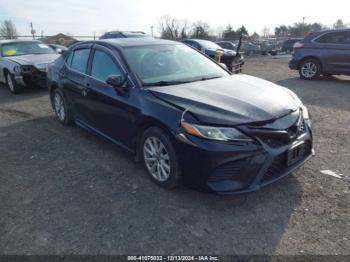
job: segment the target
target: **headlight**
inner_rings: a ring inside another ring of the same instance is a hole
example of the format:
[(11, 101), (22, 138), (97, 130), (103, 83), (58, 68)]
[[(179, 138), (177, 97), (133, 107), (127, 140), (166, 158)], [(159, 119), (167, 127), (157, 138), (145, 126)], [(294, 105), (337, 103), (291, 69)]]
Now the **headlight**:
[(44, 63), (40, 64), (37, 64), (35, 65), (38, 70), (45, 72), (47, 72), (48, 64), (49, 63)]
[(181, 126), (184, 128), (187, 133), (195, 136), (213, 140), (224, 141), (244, 141), (246, 142), (251, 141), (253, 140), (238, 130), (234, 128), (216, 127), (204, 126), (186, 123), (187, 122), (181, 122)]

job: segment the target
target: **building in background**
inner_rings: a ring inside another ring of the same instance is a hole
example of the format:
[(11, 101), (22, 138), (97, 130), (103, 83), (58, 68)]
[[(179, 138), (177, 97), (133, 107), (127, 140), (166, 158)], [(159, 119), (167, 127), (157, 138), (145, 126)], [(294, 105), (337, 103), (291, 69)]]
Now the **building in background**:
[(60, 33), (59, 34), (52, 36), (45, 37), (41, 39), (38, 39), (47, 44), (56, 44), (66, 46), (68, 46), (73, 43), (78, 41), (78, 40), (70, 36)]

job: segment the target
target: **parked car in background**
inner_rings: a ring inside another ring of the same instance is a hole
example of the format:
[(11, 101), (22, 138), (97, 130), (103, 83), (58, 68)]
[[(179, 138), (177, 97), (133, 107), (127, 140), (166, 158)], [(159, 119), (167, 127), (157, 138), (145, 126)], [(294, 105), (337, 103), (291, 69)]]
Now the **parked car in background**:
[(201, 190), (226, 194), (253, 191), (274, 182), (287, 175), (307, 161), (312, 155), (312, 135), (310, 119), (306, 108), (295, 94), (288, 89), (258, 78), (241, 74), (233, 75), (203, 54), (179, 42), (164, 40), (153, 40), (145, 39), (119, 39), (96, 41), (90, 41), (74, 45), (50, 66), (48, 74), (48, 83), (51, 101), (58, 120), (64, 124), (75, 123), (103, 137), (135, 154), (136, 158), (142, 160), (150, 178), (157, 184), (166, 188), (174, 188), (181, 182)]
[(50, 46), (57, 54), (61, 54), (66, 51), (68, 50), (68, 48), (64, 46), (56, 44), (48, 44), (48, 46)]
[(273, 41), (262, 41), (260, 44), (260, 52), (262, 55), (266, 55), (269, 54), (274, 56), (275, 54), (276, 56), (279, 51), (279, 48), (277, 44), (277, 42)]
[(48, 64), (54, 61), (59, 55), (55, 53), (55, 51), (47, 45), (39, 41), (31, 40), (32, 41), (22, 40), (2, 40), (0, 43), (0, 82), (5, 83), (10, 91), (15, 94), (22, 92), (24, 88), (34, 85), (38, 85), (44, 87), (46, 86), (46, 73)]
[(145, 37), (152, 38), (152, 37), (141, 31), (110, 31), (112, 32), (107, 32), (104, 34), (99, 38), (100, 40), (107, 39), (125, 38), (143, 38)]
[(242, 67), (244, 63), (244, 57), (240, 54), (237, 55), (236, 51), (231, 50), (223, 48), (217, 44), (211, 41), (199, 39), (188, 39), (181, 41), (184, 43), (202, 52), (207, 55), (211, 58), (215, 60), (218, 60), (219, 52), (223, 52), (220, 61), (221, 63), (225, 64), (229, 71), (237, 73), (242, 71)]
[(221, 47), (225, 49), (236, 51), (237, 51), (237, 45), (234, 43), (230, 41), (220, 41), (215, 43), (217, 44)]
[(282, 52), (291, 53), (293, 52), (293, 47), (295, 43), (302, 40), (302, 38), (292, 38), (287, 40), (286, 40), (283, 42), (281, 50)]
[(257, 44), (250, 42), (243, 41), (242, 44), (242, 50), (243, 50), (245, 55), (249, 56), (261, 54), (261, 46)]
[(301, 78), (306, 79), (317, 79), (321, 74), (325, 76), (338, 75), (350, 75), (350, 29), (343, 29), (341, 30), (330, 30), (312, 33), (302, 40), (294, 44), (294, 51), (292, 59), (289, 64), (290, 69), (298, 70)]

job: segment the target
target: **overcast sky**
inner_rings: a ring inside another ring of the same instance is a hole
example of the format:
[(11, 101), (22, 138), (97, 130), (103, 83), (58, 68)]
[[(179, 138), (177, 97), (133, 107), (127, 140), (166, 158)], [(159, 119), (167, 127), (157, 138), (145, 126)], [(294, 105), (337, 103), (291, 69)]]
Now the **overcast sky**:
[(250, 33), (256, 32), (260, 34), (264, 27), (273, 28), (281, 24), (292, 24), (296, 22), (301, 22), (304, 16), (307, 23), (320, 22), (327, 25), (331, 25), (339, 18), (350, 24), (350, 0), (334, 0), (330, 1), (312, 0), (290, 0), (286, 1), (278, 0), (247, 0), (243, 1), (227, 0), (206, 1), (202, 0), (58, 0), (54, 1), (42, 0), (0, 0), (0, 20), (10, 19), (16, 24), (17, 28), (22, 35), (30, 35), (29, 24), (32, 20), (38, 35), (42, 30), (46, 36), (61, 32), (77, 35), (88, 35), (99, 34), (104, 31), (113, 30), (140, 30), (150, 33), (150, 28), (153, 24), (157, 34), (157, 21), (160, 16), (167, 14), (180, 19), (186, 19), (192, 22), (198, 20), (207, 21), (214, 31), (220, 26), (225, 27), (229, 22), (235, 29), (244, 24)]

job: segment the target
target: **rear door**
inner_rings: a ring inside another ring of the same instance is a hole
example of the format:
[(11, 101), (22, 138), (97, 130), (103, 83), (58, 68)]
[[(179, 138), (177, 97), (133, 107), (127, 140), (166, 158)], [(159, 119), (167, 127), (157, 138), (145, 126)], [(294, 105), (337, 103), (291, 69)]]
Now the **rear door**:
[(321, 56), (323, 64), (323, 72), (331, 74), (350, 74), (350, 31), (341, 31), (337, 32), (333, 32), (327, 33), (321, 36), (314, 41), (322, 45)]
[(87, 68), (90, 57), (91, 48), (91, 44), (87, 45), (81, 45), (73, 50), (67, 57), (65, 66), (61, 69), (60, 74), (61, 83), (63, 84), (65, 93), (72, 107), (75, 114), (75, 118), (77, 118), (87, 123), (90, 122), (89, 116), (91, 115), (90, 109), (85, 105), (84, 98), (89, 84), (88, 81)]

